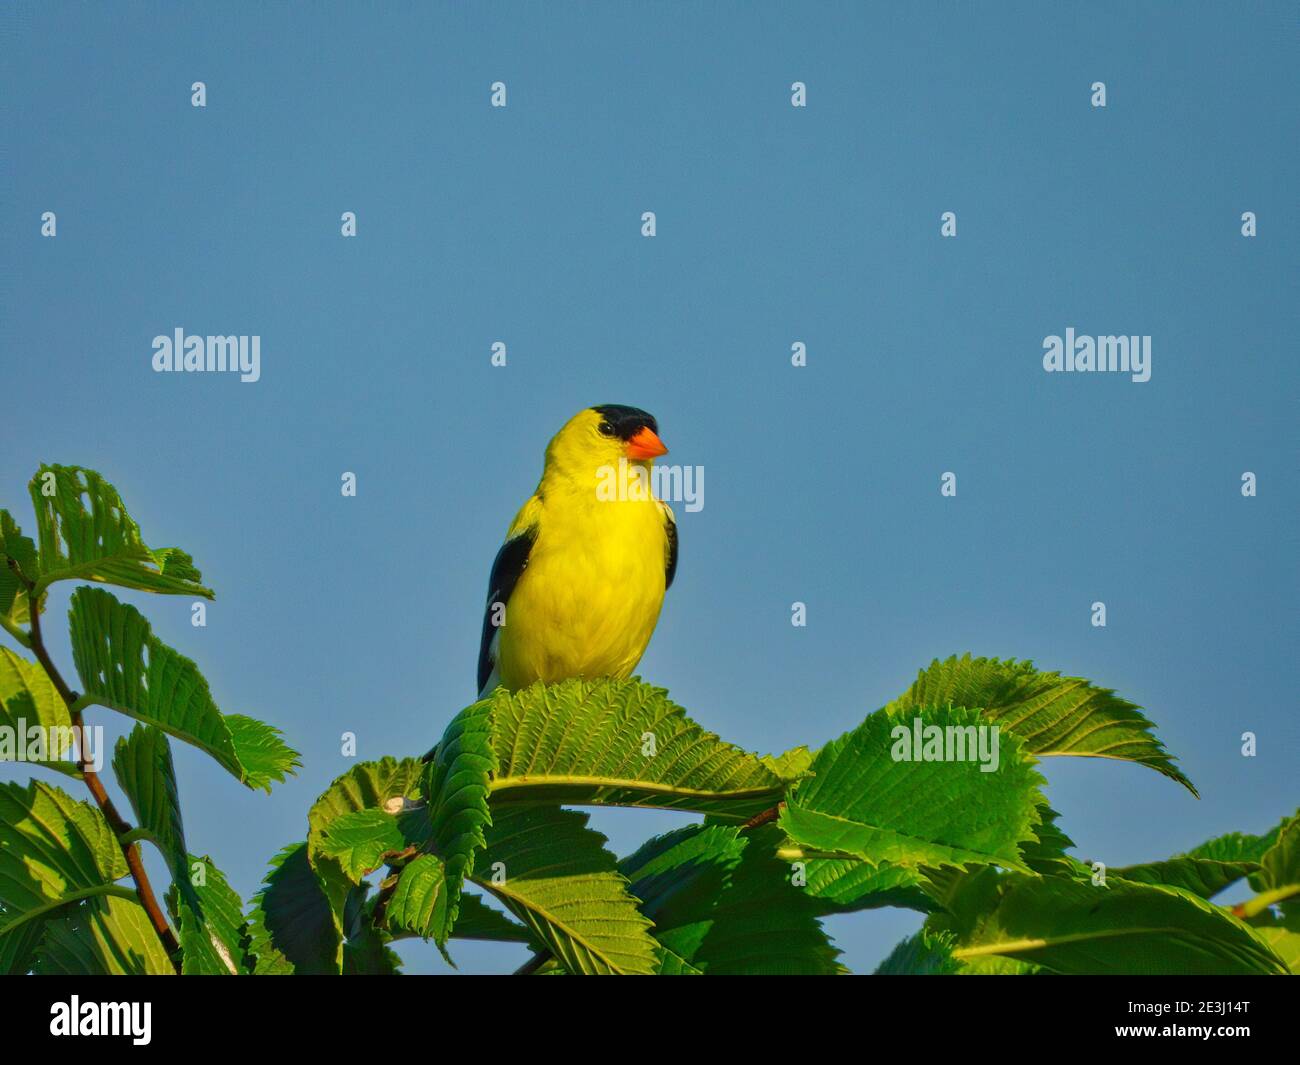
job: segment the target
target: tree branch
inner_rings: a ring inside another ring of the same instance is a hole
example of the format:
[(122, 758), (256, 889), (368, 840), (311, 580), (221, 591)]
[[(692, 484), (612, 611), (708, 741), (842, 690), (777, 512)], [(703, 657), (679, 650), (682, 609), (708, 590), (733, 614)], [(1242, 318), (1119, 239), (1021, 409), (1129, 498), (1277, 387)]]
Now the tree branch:
[(78, 698), (63, 679), (45, 647), (41, 631), (39, 603), (32, 601), (30, 615), (30, 629), (31, 649), (68, 708), (76, 738), (83, 778), (97, 805), (117, 838), (138, 892), (140, 901), (169, 956), (173, 956), (180, 950), (180, 945), (163, 912), (153, 891), (137, 845), (123, 838), (133, 827), (120, 815), (93, 767), (84, 738), (84, 723), (81, 711), (73, 706)]

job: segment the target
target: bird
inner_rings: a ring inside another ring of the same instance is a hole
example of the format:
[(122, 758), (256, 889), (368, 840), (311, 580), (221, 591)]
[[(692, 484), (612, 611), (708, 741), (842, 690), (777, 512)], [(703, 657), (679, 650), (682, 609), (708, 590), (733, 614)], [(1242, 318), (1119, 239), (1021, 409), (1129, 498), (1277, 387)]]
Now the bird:
[(667, 453), (654, 416), (634, 406), (608, 404), (587, 408), (574, 415), (548, 443), (538, 488), (518, 511), (492, 564), (481, 638), (477, 677), (480, 700), (499, 687), (513, 692), (538, 681), (552, 683), (571, 678), (627, 678), (639, 662), (656, 627), (665, 593), (675, 577), (678, 553), (677, 529), (672, 509), (652, 494), (650, 476), (652, 460)]

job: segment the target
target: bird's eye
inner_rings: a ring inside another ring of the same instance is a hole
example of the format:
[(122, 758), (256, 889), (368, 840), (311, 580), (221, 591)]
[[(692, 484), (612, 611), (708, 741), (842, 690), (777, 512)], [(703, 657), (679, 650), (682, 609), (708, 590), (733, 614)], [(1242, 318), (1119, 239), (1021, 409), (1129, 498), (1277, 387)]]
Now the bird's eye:
[(613, 425), (607, 422), (602, 421), (599, 426), (599, 430), (603, 435), (610, 436), (615, 435), (615, 429)]

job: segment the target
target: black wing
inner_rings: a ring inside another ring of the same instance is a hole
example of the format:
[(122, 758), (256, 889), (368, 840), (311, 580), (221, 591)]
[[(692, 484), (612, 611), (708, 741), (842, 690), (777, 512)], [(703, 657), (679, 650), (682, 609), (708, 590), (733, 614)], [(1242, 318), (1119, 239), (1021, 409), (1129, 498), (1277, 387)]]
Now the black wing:
[(533, 527), (504, 542), (493, 563), (489, 581), (489, 590), (483, 623), (477, 673), (479, 691), (481, 692), (491, 674), (494, 663), (491, 654), (491, 644), (497, 628), (492, 623), (495, 603), (507, 604), (511, 593), (527, 565), (531, 549), (537, 538), (537, 528)]
[(678, 559), (678, 535), (674, 517), (670, 508), (664, 506), (665, 529), (667, 538), (665, 591), (673, 584)]

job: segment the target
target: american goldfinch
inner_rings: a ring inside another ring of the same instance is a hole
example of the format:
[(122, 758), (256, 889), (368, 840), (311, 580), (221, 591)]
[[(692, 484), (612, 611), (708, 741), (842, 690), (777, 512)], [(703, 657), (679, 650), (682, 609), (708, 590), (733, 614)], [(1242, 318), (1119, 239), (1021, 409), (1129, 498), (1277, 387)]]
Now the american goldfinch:
[(673, 513), (650, 490), (651, 460), (668, 452), (657, 434), (657, 420), (643, 410), (618, 404), (587, 408), (570, 419), (548, 444), (540, 483), (513, 521), (492, 566), (478, 664), (480, 698), (499, 685), (514, 691), (539, 679), (548, 683), (574, 677), (628, 677), (643, 655), (655, 627), (665, 592), (675, 575), (678, 541)]

